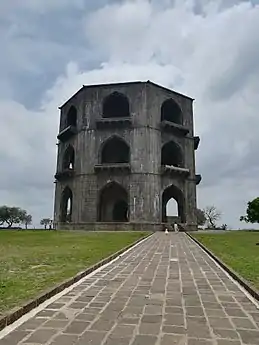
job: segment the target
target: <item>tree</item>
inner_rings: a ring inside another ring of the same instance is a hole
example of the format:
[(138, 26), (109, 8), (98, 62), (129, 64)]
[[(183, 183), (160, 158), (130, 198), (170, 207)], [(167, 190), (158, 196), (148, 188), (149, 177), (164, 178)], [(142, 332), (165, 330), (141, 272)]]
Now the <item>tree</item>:
[(206, 218), (207, 225), (209, 229), (215, 229), (216, 227), (216, 222), (220, 219), (221, 215), (221, 213), (217, 210), (215, 206), (208, 206), (203, 210)]
[(50, 218), (43, 218), (40, 222), (41, 225), (44, 225), (45, 230), (46, 228), (48, 227), (46, 226), (52, 223), (52, 222)]
[(28, 228), (28, 224), (29, 226), (32, 222), (32, 217), (31, 215), (26, 213), (23, 218), (22, 223), (24, 224), (26, 229)]
[(240, 217), (240, 221), (244, 221), (248, 223), (259, 223), (259, 197), (258, 197), (253, 200), (247, 203), (246, 215)]
[(202, 226), (206, 223), (206, 219), (205, 214), (203, 210), (197, 208), (196, 210), (197, 222), (198, 225)]
[(18, 207), (9, 207), (5, 205), (0, 207), (0, 225), (2, 225), (6, 223), (8, 228), (11, 228), (13, 224), (18, 224), (22, 222), (24, 218), (27, 213), (26, 211)]
[(227, 230), (228, 228), (227, 224), (222, 224), (220, 228), (222, 230)]

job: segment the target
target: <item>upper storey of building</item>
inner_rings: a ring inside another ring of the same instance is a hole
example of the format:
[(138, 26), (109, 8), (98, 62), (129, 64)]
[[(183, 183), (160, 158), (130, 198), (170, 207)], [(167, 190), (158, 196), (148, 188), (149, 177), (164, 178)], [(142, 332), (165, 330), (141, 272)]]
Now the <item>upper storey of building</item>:
[[(107, 84), (84, 86), (66, 102), (61, 106), (60, 125), (58, 139), (66, 142), (69, 138), (82, 130), (98, 130), (118, 128), (125, 128), (148, 127), (165, 131), (171, 131), (180, 136), (189, 136), (193, 137), (193, 99), (151, 82), (134, 82)], [(196, 141), (195, 148), (198, 148), (198, 138)]]

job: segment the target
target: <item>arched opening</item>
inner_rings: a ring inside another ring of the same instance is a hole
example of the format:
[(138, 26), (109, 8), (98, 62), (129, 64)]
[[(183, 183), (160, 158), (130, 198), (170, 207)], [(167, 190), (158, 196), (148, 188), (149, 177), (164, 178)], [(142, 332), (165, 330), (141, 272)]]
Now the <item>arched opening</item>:
[(127, 221), (128, 204), (127, 203), (125, 200), (119, 200), (114, 204), (113, 213), (113, 219), (115, 222), (126, 221)]
[(101, 190), (99, 198), (98, 221), (103, 222), (128, 222), (128, 194), (126, 190), (120, 185), (118, 183), (112, 182), (107, 185)]
[[(167, 218), (173, 215), (173, 216), (177, 218), (171, 220), (183, 223), (187, 222), (186, 221), (185, 209), (184, 202), (184, 196), (181, 190), (176, 187), (173, 185), (170, 186), (164, 190), (162, 197), (162, 222), (166, 222), (172, 218)], [(177, 208), (177, 212), (175, 212), (176, 210)], [(172, 201), (170, 200), (173, 199)]]
[(71, 222), (72, 220), (72, 215), (73, 201), (73, 197), (71, 189), (68, 187), (66, 187), (63, 192), (62, 194), (61, 203), (61, 210), (60, 221), (64, 223)]
[(74, 148), (70, 145), (69, 145), (64, 154), (63, 161), (63, 170), (74, 170), (75, 157), (75, 153)]
[(161, 121), (167, 121), (172, 122), (177, 124), (182, 125), (183, 121), (182, 116), (182, 112), (180, 107), (173, 99), (169, 99), (163, 102), (161, 109)]
[(77, 125), (77, 111), (75, 107), (73, 106), (71, 106), (67, 114), (67, 126), (72, 126), (76, 127)]
[(181, 149), (179, 145), (178, 145), (173, 141), (171, 141), (167, 143), (162, 147), (161, 158), (161, 165), (167, 165), (172, 166), (179, 167), (183, 166), (183, 154)]
[(105, 142), (102, 148), (101, 155), (101, 162), (102, 164), (123, 163), (129, 163), (130, 159), (130, 149), (127, 143), (122, 139), (118, 137), (112, 137)]
[(113, 93), (106, 97), (103, 103), (103, 117), (106, 118), (115, 118), (128, 117), (130, 116), (129, 107), (129, 103), (128, 98), (124, 95), (120, 93), (116, 92)]

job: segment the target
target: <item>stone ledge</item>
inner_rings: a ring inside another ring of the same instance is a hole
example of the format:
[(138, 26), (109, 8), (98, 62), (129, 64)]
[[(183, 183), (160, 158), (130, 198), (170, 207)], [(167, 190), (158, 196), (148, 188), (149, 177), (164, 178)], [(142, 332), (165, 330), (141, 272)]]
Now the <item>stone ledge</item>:
[(160, 223), (142, 222), (125, 222), (127, 223), (121, 222), (87, 222), (83, 223), (56, 223), (56, 229), (65, 231), (68, 230), (72, 230), (95, 231), (153, 231), (153, 232), (162, 230), (162, 224)]
[(248, 281), (242, 277), (220, 259), (205, 246), (191, 235), (192, 234), (186, 233), (186, 235), (190, 238), (199, 246), (212, 258), (235, 280), (255, 299), (259, 302), (259, 291), (254, 287)]
[(141, 238), (129, 245), (121, 249), (113, 254), (90, 267), (84, 271), (81, 272), (69, 279), (64, 281), (61, 283), (39, 295), (39, 296), (31, 300), (30, 300), (20, 307), (14, 308), (10, 312), (3, 316), (0, 315), (0, 331), (14, 322), (30, 311), (34, 309), (44, 302), (62, 291), (77, 282), (91, 273), (102, 266), (110, 262), (123, 253), (134, 246), (141, 241), (149, 237), (154, 234), (152, 233)]

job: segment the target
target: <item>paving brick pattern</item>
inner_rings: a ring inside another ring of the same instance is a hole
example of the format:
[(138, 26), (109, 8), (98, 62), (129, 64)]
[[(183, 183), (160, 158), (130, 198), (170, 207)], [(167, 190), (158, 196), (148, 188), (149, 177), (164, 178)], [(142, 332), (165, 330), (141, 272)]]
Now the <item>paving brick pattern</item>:
[(27, 321), (0, 341), (0, 345), (88, 345), (172, 345), (176, 344), (185, 345), (239, 345), (244, 344), (259, 345), (259, 310), (246, 296), (210, 259), (206, 254), (183, 233), (173, 234), (156, 233), (115, 262), (85, 280), (71, 291)]

